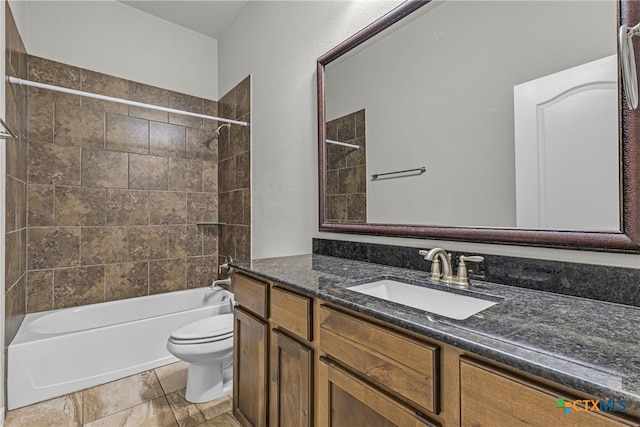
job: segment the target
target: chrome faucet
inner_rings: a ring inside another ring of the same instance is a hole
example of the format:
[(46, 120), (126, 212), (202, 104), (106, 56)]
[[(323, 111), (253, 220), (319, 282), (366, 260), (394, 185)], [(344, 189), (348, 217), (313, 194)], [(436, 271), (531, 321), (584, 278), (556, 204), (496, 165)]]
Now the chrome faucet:
[(424, 250), (420, 250), (419, 254), (424, 256), (424, 259), (432, 262), (430, 278), (433, 280), (437, 280), (448, 285), (463, 288), (468, 288), (471, 284), (468, 275), (466, 262), (482, 262), (485, 258), (481, 256), (470, 256), (460, 255), (459, 258), (457, 272), (455, 277), (452, 272), (451, 255), (441, 248), (434, 248), (429, 251)]

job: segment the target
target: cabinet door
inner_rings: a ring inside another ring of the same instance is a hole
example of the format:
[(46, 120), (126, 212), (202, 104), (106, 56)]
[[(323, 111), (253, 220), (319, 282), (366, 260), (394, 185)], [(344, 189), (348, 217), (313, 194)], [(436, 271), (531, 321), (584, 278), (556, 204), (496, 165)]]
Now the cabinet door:
[(592, 407), (588, 409), (584, 407), (564, 413), (563, 407), (558, 408), (559, 397), (563, 397), (567, 401), (571, 401), (566, 396), (484, 364), (467, 359), (461, 359), (461, 414), (463, 427), (517, 427), (522, 426), (587, 427), (618, 427), (635, 425), (608, 413), (597, 411)]
[(328, 359), (321, 356), (319, 370), (319, 391), (320, 395), (319, 415), (320, 425), (334, 427), (372, 426), (381, 427), (414, 427), (437, 426), (438, 424), (425, 418), (395, 399), (367, 383)]
[(271, 334), (271, 346), (270, 367), (271, 385), (269, 423), (271, 427), (303, 427), (312, 425), (312, 413), (311, 409), (313, 400), (313, 351), (274, 328)]
[(267, 367), (268, 337), (268, 327), (266, 323), (245, 312), (240, 308), (236, 307), (234, 311), (235, 317), (234, 342), (233, 405), (234, 415), (244, 427), (267, 427), (267, 392), (268, 388)]

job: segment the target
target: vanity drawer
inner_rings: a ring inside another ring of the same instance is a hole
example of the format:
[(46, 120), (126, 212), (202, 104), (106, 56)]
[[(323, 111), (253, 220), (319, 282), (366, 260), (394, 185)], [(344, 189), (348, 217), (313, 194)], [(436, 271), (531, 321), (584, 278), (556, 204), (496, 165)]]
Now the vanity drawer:
[(312, 341), (311, 312), (312, 300), (307, 297), (299, 295), (277, 287), (273, 287), (271, 291), (270, 308), (270, 312), (272, 321), (284, 329), (307, 341)]
[(319, 310), (320, 334), (320, 349), (333, 359), (364, 375), (376, 385), (411, 402), (412, 404), (436, 414), (439, 412), (438, 401), (439, 351), (438, 347), (418, 340), (351, 315), (322, 305)]
[(268, 314), (268, 284), (264, 282), (257, 280), (239, 273), (235, 273), (233, 276), (233, 290), (235, 302), (239, 305), (263, 318), (267, 318)]
[[(543, 426), (617, 427), (638, 425), (617, 417), (609, 412), (587, 410), (583, 405), (571, 410), (565, 416), (563, 408), (556, 408), (561, 396), (568, 402), (574, 402), (575, 398), (525, 379), (473, 360), (462, 358), (460, 363), (461, 425), (471, 427), (508, 427), (538, 425)], [(578, 400), (589, 400), (584, 397)]]

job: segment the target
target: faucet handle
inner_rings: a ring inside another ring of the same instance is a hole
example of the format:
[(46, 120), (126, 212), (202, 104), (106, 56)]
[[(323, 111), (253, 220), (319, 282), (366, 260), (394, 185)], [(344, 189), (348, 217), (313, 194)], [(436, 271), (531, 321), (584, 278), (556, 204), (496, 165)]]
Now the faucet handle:
[(428, 255), (429, 251), (425, 250), (419, 250), (419, 255), (424, 256), (422, 257), (426, 257)]
[(479, 256), (469, 256), (459, 255), (459, 261), (457, 270), (457, 274), (453, 281), (457, 286), (466, 287), (470, 286), (470, 280), (469, 282), (467, 267), (465, 261), (474, 262), (478, 263), (483, 261), (485, 257)]

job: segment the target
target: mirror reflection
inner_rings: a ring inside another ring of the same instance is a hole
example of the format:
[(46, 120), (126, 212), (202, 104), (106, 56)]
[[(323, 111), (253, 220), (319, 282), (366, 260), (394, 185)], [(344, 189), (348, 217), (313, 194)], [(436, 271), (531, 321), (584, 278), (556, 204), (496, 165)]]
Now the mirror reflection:
[(620, 219), (617, 46), (616, 41), (617, 10), (615, 1), (445, 1), (427, 5), (325, 67), (326, 160), (326, 222), (331, 223), (406, 224), (419, 225), (566, 230), (620, 231)]

